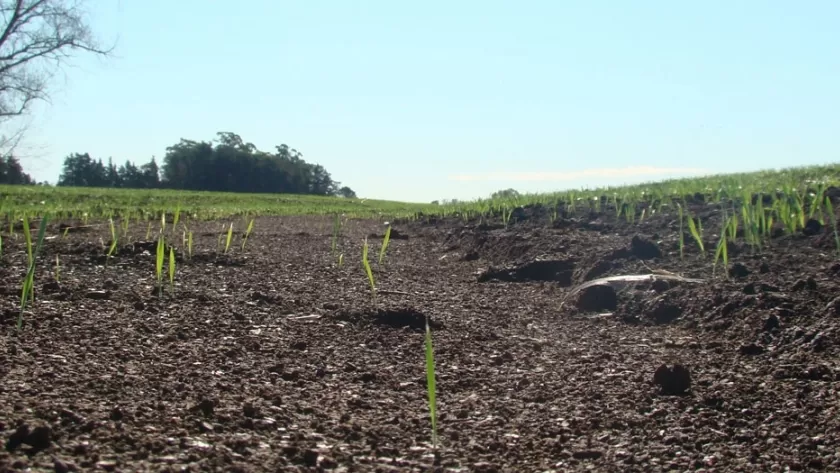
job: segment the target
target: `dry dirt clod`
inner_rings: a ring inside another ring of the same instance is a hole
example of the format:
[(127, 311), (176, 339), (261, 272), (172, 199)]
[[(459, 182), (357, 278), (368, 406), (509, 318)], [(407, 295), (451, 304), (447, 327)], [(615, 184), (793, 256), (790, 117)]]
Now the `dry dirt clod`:
[(618, 298), (614, 288), (607, 285), (594, 285), (581, 290), (577, 298), (576, 307), (581, 312), (599, 312), (616, 310), (618, 303)]
[(635, 234), (631, 241), (631, 253), (640, 259), (645, 260), (660, 258), (662, 254), (661, 250), (657, 244), (646, 238)]
[(662, 364), (656, 369), (653, 379), (654, 384), (660, 386), (660, 393), (664, 395), (681, 395), (686, 394), (691, 387), (691, 376), (688, 368), (680, 364), (676, 364), (672, 367)]

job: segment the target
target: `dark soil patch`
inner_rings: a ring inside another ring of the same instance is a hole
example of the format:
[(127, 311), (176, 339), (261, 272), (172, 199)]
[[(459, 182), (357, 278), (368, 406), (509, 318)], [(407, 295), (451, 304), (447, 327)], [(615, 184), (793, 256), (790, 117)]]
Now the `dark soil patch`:
[[(538, 205), (515, 209), (509, 224), (436, 218), (424, 223), (395, 223), (385, 265), (373, 263), (378, 293), (374, 300), (358, 259), (364, 236), (383, 234), (382, 222), (347, 221), (338, 242), (343, 265), (331, 251), (330, 217), (259, 218), (244, 250), (239, 239), (226, 256), (218, 251), (219, 222), (188, 222), (195, 235), (193, 258), (187, 259), (178, 234), (166, 235), (178, 255), (174, 293), (165, 274), (163, 298), (156, 295), (155, 242), (145, 242), (146, 224), (133, 225), (114, 259), (103, 265), (109, 226), (97, 225), (48, 240), (37, 266), (36, 301), (25, 311), (22, 332), (15, 332), (26, 256), (22, 238), (3, 234), (0, 286), (0, 471), (435, 471), (773, 471), (838, 470), (840, 362), (840, 273), (828, 225), (816, 233), (774, 237), (762, 250), (736, 243), (727, 268), (719, 261), (713, 276), (711, 251), (703, 257), (689, 237), (680, 256), (677, 219), (661, 211), (634, 225), (617, 218), (604, 200), (604, 214)], [(427, 402), (424, 343), (427, 316), (434, 341), (441, 452), (433, 455)], [(577, 284), (606, 276), (651, 273), (701, 279), (689, 284), (676, 277), (590, 288), (571, 295)], [(687, 201), (705, 229), (720, 229), (720, 214), (696, 198)]]

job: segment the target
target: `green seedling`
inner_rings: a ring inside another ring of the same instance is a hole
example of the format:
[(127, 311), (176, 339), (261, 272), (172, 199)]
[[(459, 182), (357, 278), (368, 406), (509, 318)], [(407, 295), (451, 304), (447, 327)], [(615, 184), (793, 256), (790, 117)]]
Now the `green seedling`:
[(180, 217), (181, 210), (180, 208), (180, 204), (179, 204), (174, 214), (173, 223), (173, 229), (177, 227)]
[(152, 223), (150, 222), (152, 221), (148, 222), (146, 235), (145, 237), (145, 241), (149, 241), (151, 234), (151, 229)]
[(160, 230), (162, 233), (165, 232), (166, 226), (166, 214), (165, 212), (161, 212), (161, 221), (160, 219), (161, 225)]
[(159, 291), (159, 296), (162, 296), (162, 283), (163, 269), (165, 250), (165, 245), (163, 233), (161, 232), (159, 235), (157, 247), (156, 252), (156, 267), (155, 265), (157, 283)]
[(23, 229), (25, 240), (28, 258), (28, 265), (31, 265), (33, 261), (33, 248), (31, 236), (30, 226), (28, 218), (25, 213), (23, 216)]
[(111, 243), (107, 255), (105, 265), (107, 267), (109, 262), (117, 247), (117, 235), (114, 223), (112, 218), (109, 218), (110, 229), (111, 235)]
[(721, 232), (719, 241), (715, 253), (713, 264), (713, 276), (714, 276), (718, 260), (722, 257), (724, 268), (728, 267), (727, 231), (731, 224), (730, 222), (731, 218), (727, 218), (724, 213), (724, 221)]
[(253, 230), (254, 224), (254, 219), (252, 218), (249, 223), (246, 230), (245, 234), (243, 238), (243, 241), (241, 249), (244, 250), (248, 239), (250, 235)]
[(433, 347), (431, 333), (427, 315), (425, 327), (425, 359), (427, 386), (428, 402), (432, 431), (432, 443), (434, 448), (437, 449), (438, 442), (437, 427), (436, 396), (436, 386), (435, 365)]
[(343, 253), (340, 253), (338, 257), (338, 266), (340, 269), (343, 265)]
[(62, 239), (67, 237), (68, 234), (70, 229), (70, 226), (66, 226), (62, 235)]
[(55, 260), (55, 280), (56, 282), (60, 282), (60, 263), (59, 256), (57, 253)]
[(227, 254), (232, 240), (233, 230), (233, 222), (231, 222), (227, 232), (227, 235), (224, 250), (224, 254)]
[[(17, 330), (21, 330), (23, 319), (23, 314), (26, 308), (28, 299), (34, 303), (34, 280), (36, 259), (42, 247), (48, 219), (47, 215), (44, 215), (41, 220), (38, 236), (37, 245), (33, 253), (29, 263), (27, 273), (22, 285), (22, 289), (20, 307), (20, 311), (16, 325)], [(30, 250), (31, 242), (28, 242), (28, 251)]]
[(689, 214), (687, 214), (687, 219), (688, 223), (689, 231), (692, 236), (697, 244), (700, 250), (701, 256), (705, 256), (704, 250), (705, 251), (700, 231), (696, 225), (693, 217)]
[(680, 254), (680, 258), (683, 259), (684, 255), (684, 235), (683, 222), (684, 218), (683, 211), (683, 207), (678, 203), (676, 203), (678, 211), (679, 231), (678, 230), (679, 239), (678, 241)]
[(376, 297), (376, 290), (374, 277), (368, 260), (368, 247), (367, 238), (365, 238), (363, 245), (362, 261), (364, 269), (368, 278), (370, 284), (372, 297), (375, 301)]
[(190, 231), (187, 234), (187, 241), (188, 259), (192, 259), (193, 249), (193, 233), (194, 232)]
[(337, 251), (337, 243), (341, 225), (339, 214), (335, 214), (333, 222), (333, 230), (331, 246), (331, 250), (334, 256)]
[(391, 231), (391, 227), (392, 226), (388, 225), (384, 236), (382, 246), (380, 250), (378, 262), (379, 265), (382, 265), (389, 242), (390, 238)]
[(829, 220), (832, 224), (835, 242), (836, 248), (839, 256), (840, 254), (840, 235), (838, 232), (838, 225), (837, 220), (830, 197), (826, 196), (824, 200), (825, 204), (825, 211)]
[(176, 265), (175, 258), (174, 248), (170, 245), (169, 252), (169, 270), (170, 290), (172, 294), (174, 294), (175, 286), (174, 282)]

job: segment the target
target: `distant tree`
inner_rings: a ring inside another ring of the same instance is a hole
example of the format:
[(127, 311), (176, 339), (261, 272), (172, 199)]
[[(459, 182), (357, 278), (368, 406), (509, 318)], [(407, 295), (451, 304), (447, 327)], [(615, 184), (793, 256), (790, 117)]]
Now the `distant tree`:
[(229, 132), (219, 132), (214, 142), (200, 142), (184, 139), (169, 148), (163, 160), (161, 182), (166, 187), (182, 189), (233, 192), (282, 193), (329, 195), (339, 195), (339, 183), (333, 180), (330, 174), (323, 166), (305, 162), (300, 152), (284, 144), (276, 147), (273, 153), (258, 150), (253, 144), (245, 142), (239, 135)]
[(520, 193), (515, 189), (509, 188), (510, 189), (501, 190), (493, 193), (491, 196), (492, 199), (512, 199), (520, 197)]
[[(52, 75), (73, 52), (92, 53), (99, 56), (108, 56), (110, 51), (103, 48), (94, 40), (81, 5), (83, 0), (0, 0), (0, 126), (5, 127), (9, 121), (28, 112), (34, 102), (48, 99), (47, 84)], [(24, 129), (8, 134), (4, 132), (0, 138), (0, 152), (8, 155), (20, 140)]]
[(338, 195), (345, 198), (357, 198), (356, 194), (352, 189), (347, 186), (342, 186), (338, 191)]
[(65, 158), (61, 175), (59, 177), (57, 185), (62, 186), (91, 187), (108, 187), (108, 178), (105, 166), (101, 160), (95, 160), (87, 153), (84, 154), (74, 153)]
[(0, 184), (25, 185), (31, 185), (35, 183), (29, 174), (25, 173), (18, 159), (11, 155), (9, 155), (4, 158), (0, 158)]

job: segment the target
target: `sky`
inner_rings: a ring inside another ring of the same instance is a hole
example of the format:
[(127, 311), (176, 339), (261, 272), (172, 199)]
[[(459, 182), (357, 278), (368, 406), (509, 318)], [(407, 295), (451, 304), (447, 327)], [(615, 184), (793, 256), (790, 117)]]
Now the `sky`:
[(64, 156), (77, 152), (141, 164), (154, 156), (161, 162), (167, 148), (183, 138), (210, 141), (221, 131), (233, 132), (265, 151), (283, 143), (302, 151), (305, 160), (324, 165), (334, 179), (354, 189), (360, 197), (417, 202), (487, 197), (496, 190), (513, 188), (525, 193), (654, 181), (676, 177), (838, 162), (840, 119), (840, 3), (832, 0), (801, 2), (758, 0), (692, 2), (591, 0), (413, 2), (324, 0), (223, 2), (216, 0), (86, 0), (90, 25), (101, 42), (115, 46), (113, 58), (76, 56), (51, 85), (51, 101), (33, 107), (28, 132), (19, 152), (24, 168), (37, 179), (56, 182)]

